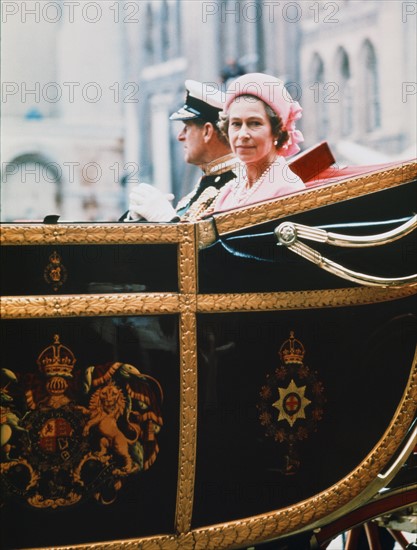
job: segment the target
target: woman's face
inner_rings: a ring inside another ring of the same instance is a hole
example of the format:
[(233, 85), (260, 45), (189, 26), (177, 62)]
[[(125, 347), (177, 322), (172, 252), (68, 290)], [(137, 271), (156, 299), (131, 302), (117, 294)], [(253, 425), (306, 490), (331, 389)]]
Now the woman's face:
[(240, 160), (246, 164), (250, 164), (254, 166), (259, 166), (261, 172), (265, 169), (265, 165), (273, 161), (276, 155), (276, 149), (274, 143), (275, 137), (272, 133), (271, 124), (262, 101), (254, 97), (238, 97), (232, 103), (229, 109), (229, 123), (228, 136), (233, 151)]

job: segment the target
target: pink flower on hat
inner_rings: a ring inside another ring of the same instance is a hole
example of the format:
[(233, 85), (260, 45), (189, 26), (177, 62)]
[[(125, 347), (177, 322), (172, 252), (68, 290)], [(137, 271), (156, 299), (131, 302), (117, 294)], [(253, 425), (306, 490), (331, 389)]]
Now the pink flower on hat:
[(302, 133), (296, 129), (296, 121), (300, 119), (302, 115), (302, 109), (298, 102), (293, 100), (284, 85), (283, 81), (275, 77), (261, 73), (248, 73), (238, 78), (231, 83), (226, 93), (226, 100), (224, 110), (227, 113), (232, 102), (241, 95), (250, 95), (260, 99), (270, 106), (275, 113), (281, 117), (283, 124), (283, 129), (288, 131), (289, 137), (286, 143), (282, 146), (278, 152), (282, 156), (290, 156), (300, 151), (298, 144), (304, 140)]
[(280, 148), (279, 154), (283, 156), (290, 156), (296, 154), (301, 150), (297, 143), (303, 142), (304, 138), (302, 132), (296, 128), (296, 121), (302, 117), (302, 109), (297, 101), (293, 101), (290, 107), (290, 111), (285, 127), (289, 135), (289, 138), (285, 144)]

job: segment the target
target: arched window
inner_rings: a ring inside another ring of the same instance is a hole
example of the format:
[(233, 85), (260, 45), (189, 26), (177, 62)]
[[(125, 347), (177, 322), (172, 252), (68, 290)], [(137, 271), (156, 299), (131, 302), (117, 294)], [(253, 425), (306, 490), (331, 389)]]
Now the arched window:
[(44, 158), (36, 154), (25, 154), (18, 157), (4, 166), (2, 175), (1, 196), (1, 221), (28, 220), (43, 220), (45, 216), (52, 214), (61, 215), (61, 169), (57, 163), (49, 162)]
[(151, 3), (150, 2), (146, 5), (145, 26), (144, 33), (145, 31), (144, 45), (147, 61), (150, 65), (155, 62), (155, 53), (153, 37), (154, 31), (154, 20)]
[(173, 35), (172, 39), (174, 43), (175, 47), (174, 52), (174, 56), (178, 56), (182, 55), (181, 43), (182, 31), (182, 27), (181, 12), (182, 8), (181, 4), (181, 0), (176, 0), (174, 7), (173, 28)]
[(167, 61), (170, 56), (170, 17), (169, 8), (167, 0), (163, 0), (161, 7), (160, 19), (161, 39), (161, 53), (162, 61)]
[(349, 58), (344, 48), (340, 47), (337, 53), (336, 60), (336, 72), (338, 80), (336, 84), (338, 88), (339, 108), (339, 135), (342, 137), (346, 137), (351, 134), (353, 127), (353, 114), (352, 87), (351, 72)]
[(362, 77), (363, 87), (363, 119), (366, 132), (370, 132), (380, 127), (381, 122), (380, 111), (379, 93), (377, 60), (374, 47), (370, 41), (366, 40), (361, 48), (360, 63), (363, 73)]
[(226, 0), (223, 4), (224, 8), (220, 19), (224, 43), (223, 55), (227, 58), (236, 58), (242, 54), (241, 47), (242, 47), (241, 28), (241, 19), (239, 7), (239, 4), (233, 0)]

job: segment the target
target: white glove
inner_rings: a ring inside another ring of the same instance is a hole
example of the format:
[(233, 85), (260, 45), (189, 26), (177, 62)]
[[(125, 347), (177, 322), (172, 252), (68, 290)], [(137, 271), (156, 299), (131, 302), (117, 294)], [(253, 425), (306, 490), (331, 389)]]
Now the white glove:
[(164, 193), (153, 186), (146, 183), (141, 183), (133, 188), (129, 196), (129, 215), (132, 220), (144, 219), (151, 222), (167, 222), (171, 220), (176, 216), (176, 212), (170, 202), (174, 199), (174, 195), (170, 193)]

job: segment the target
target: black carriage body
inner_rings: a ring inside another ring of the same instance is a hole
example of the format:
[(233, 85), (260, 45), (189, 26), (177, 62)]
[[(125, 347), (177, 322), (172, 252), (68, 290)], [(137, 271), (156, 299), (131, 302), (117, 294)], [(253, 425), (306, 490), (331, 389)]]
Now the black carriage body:
[[(278, 242), (274, 231), (283, 221), (352, 236), (374, 236), (408, 223), (416, 204), (415, 162), (309, 189), (305, 192), (191, 224), (110, 224), (4, 225), (2, 235), (2, 525), (2, 548), (121, 547), (145, 542), (160, 548), (236, 548), (313, 531), (367, 503), (383, 487), (388, 487), (405, 461), (415, 438), (413, 430), (417, 397), (415, 345), (416, 321), (415, 282), (362, 285), (320, 268)], [(308, 243), (324, 257), (354, 272), (387, 279), (400, 279), (416, 272), (415, 232), (408, 231), (386, 244), (366, 248), (334, 247), (327, 243)]]

